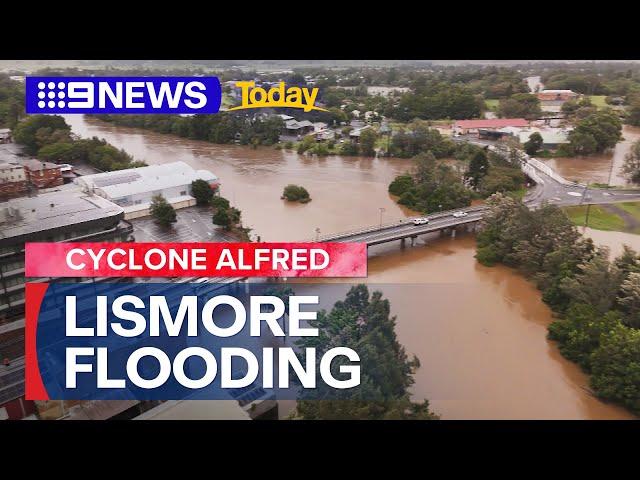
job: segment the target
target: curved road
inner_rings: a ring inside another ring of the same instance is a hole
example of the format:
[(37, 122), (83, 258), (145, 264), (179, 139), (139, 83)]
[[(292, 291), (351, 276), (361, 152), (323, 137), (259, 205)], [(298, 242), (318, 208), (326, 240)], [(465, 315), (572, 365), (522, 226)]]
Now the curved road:
[[(528, 193), (523, 200), (530, 208), (536, 208), (544, 203), (566, 206), (585, 204), (605, 204), (629, 201), (640, 201), (640, 190), (600, 189), (589, 188), (585, 185), (577, 184), (564, 179), (546, 165), (523, 153), (521, 157), (523, 171), (537, 183)], [(477, 222), (482, 218), (488, 207), (481, 206), (464, 208), (450, 211), (436, 213), (429, 216), (429, 224), (415, 226), (411, 219), (402, 220), (398, 223), (375, 226), (338, 234), (323, 236), (317, 240), (325, 242), (364, 242), (371, 246), (397, 240), (408, 238), (449, 228)], [(464, 141), (498, 151), (492, 143), (479, 140), (462, 139), (456, 141)], [(458, 211), (467, 212), (467, 216), (458, 218), (453, 217), (453, 213)]]

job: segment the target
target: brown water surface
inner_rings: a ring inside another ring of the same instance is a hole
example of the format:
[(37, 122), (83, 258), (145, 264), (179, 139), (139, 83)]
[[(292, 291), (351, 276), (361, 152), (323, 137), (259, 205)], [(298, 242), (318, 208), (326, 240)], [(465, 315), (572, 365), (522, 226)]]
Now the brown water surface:
[[(367, 282), (374, 288), (380, 288), (390, 300), (397, 323), (398, 338), (410, 354), (416, 354), (421, 361), (413, 391), (415, 398), (430, 398), (433, 409), (447, 419), (561, 419), (615, 419), (632, 417), (623, 409), (601, 402), (589, 393), (587, 377), (573, 364), (562, 358), (555, 345), (546, 339), (546, 327), (553, 318), (535, 287), (515, 272), (503, 267), (487, 268), (475, 262), (475, 239), (469, 235), (455, 238), (420, 239), (414, 247), (401, 250), (396, 243), (371, 249)], [(313, 238), (317, 227), (323, 234), (379, 223), (382, 208), (382, 222), (396, 221), (410, 214), (395, 203), (386, 190), (389, 180), (409, 167), (408, 160), (328, 157), (324, 158), (307, 157), (269, 148), (252, 149), (247, 147), (209, 144), (141, 130), (115, 126), (79, 116), (67, 116), (74, 132), (83, 136), (99, 136), (150, 164), (182, 160), (196, 168), (208, 168), (222, 179), (222, 193), (242, 210), (245, 223), (265, 240), (296, 240)], [(306, 205), (289, 204), (278, 198), (287, 183), (303, 184), (314, 200)]]
[(625, 156), (630, 150), (632, 143), (640, 139), (640, 127), (635, 127), (624, 125), (622, 133), (624, 140), (618, 143), (614, 149), (599, 155), (571, 157), (561, 157), (543, 160), (565, 178), (569, 180), (587, 183), (600, 183), (621, 186), (625, 186), (629, 183), (622, 170)]

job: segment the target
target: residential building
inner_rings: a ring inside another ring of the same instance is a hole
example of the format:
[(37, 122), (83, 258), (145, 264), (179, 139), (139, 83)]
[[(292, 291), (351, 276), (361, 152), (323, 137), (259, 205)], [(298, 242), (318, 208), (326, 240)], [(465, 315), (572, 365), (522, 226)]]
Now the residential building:
[(25, 168), (28, 183), (37, 188), (47, 188), (59, 186), (64, 183), (60, 165), (54, 163), (32, 159), (20, 160), (20, 162)]
[(9, 197), (21, 194), (27, 191), (28, 188), (26, 172), (24, 166), (14, 163), (0, 163), (0, 197)]
[(290, 136), (301, 136), (305, 135), (314, 131), (314, 124), (308, 120), (298, 121), (294, 119), (290, 119), (285, 121), (284, 130), (283, 134)]
[(562, 106), (566, 101), (577, 99), (580, 95), (570, 90), (543, 90), (535, 94), (540, 101), (541, 111), (546, 112), (557, 113), (561, 112)]
[(453, 128), (453, 133), (456, 135), (477, 135), (480, 129), (489, 130), (495, 130), (506, 127), (525, 127), (529, 126), (529, 122), (523, 118), (500, 118), (498, 119), (486, 119), (464, 120), (459, 120), (454, 123)]
[(80, 186), (84, 191), (93, 193), (109, 200), (123, 208), (125, 219), (131, 219), (150, 215), (149, 211), (152, 200), (155, 195), (161, 195), (176, 209), (195, 205), (196, 201), (191, 194), (191, 182), (200, 179), (207, 181), (213, 189), (218, 190), (220, 183), (218, 177), (207, 170), (195, 170), (183, 161), (169, 163), (82, 176), (75, 179), (74, 183)]
[(361, 135), (363, 131), (368, 129), (371, 128), (368, 124), (364, 126), (359, 128), (354, 129), (350, 132), (349, 133), (350, 140), (354, 143), (359, 143)]

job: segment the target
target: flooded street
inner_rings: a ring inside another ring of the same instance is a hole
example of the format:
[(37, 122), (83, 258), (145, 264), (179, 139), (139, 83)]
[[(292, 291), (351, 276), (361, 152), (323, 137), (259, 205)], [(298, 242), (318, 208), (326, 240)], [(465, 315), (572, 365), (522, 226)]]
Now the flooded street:
[[(471, 234), (457, 238), (420, 238), (415, 247), (402, 249), (395, 243), (372, 248), (367, 283), (381, 289), (390, 300), (393, 314), (397, 316), (397, 336), (409, 354), (416, 354), (421, 362), (412, 391), (416, 399), (429, 398), (433, 409), (445, 419), (609, 419), (632, 418), (625, 410), (599, 401), (588, 392), (587, 377), (573, 364), (563, 359), (554, 344), (546, 340), (546, 327), (552, 316), (534, 286), (513, 271), (502, 267), (486, 268), (474, 261), (475, 241)], [(326, 158), (308, 157), (269, 148), (254, 149), (232, 145), (217, 145), (139, 130), (115, 126), (79, 116), (67, 116), (74, 132), (84, 137), (96, 135), (152, 165), (181, 160), (197, 168), (209, 169), (221, 178), (223, 195), (242, 210), (245, 223), (265, 240), (294, 240), (313, 239), (318, 227), (322, 235), (379, 223), (381, 207), (383, 223), (395, 221), (409, 214), (394, 202), (387, 192), (388, 181), (411, 166), (409, 160), (330, 157)], [(283, 188), (287, 183), (298, 183), (308, 189), (314, 201), (305, 205), (290, 205), (279, 199)]]
[(625, 155), (629, 152), (632, 143), (640, 139), (640, 127), (634, 127), (624, 124), (622, 132), (624, 140), (618, 143), (614, 149), (603, 154), (583, 157), (562, 157), (542, 160), (568, 180), (586, 183), (600, 183), (607, 184), (611, 176), (611, 184), (615, 186), (625, 186), (629, 183), (622, 171)]

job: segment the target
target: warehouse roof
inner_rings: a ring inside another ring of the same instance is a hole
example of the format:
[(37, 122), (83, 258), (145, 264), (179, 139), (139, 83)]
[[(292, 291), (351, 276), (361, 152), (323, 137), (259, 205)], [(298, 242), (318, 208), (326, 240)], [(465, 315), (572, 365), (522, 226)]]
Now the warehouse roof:
[(193, 180), (202, 179), (209, 182), (217, 181), (219, 177), (206, 170), (195, 170), (184, 162), (180, 161), (170, 163), (129, 169), (84, 176), (76, 179), (75, 182), (88, 190), (98, 190), (108, 197), (114, 199), (121, 198), (129, 195), (160, 190), (172, 187), (190, 184)]
[(65, 190), (43, 194), (29, 198), (19, 198), (0, 203), (0, 240), (8, 239), (82, 223), (123, 214), (123, 209), (108, 200), (95, 195), (91, 195), (78, 191)]
[(523, 118), (499, 118), (497, 119), (488, 119), (466, 120), (460, 120), (456, 121), (454, 127), (470, 129), (481, 128), (499, 128), (511, 126), (518, 127), (524, 127), (529, 125), (529, 122)]

